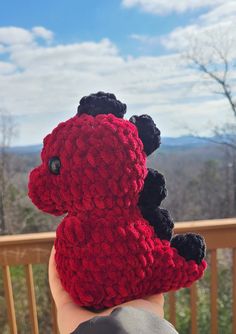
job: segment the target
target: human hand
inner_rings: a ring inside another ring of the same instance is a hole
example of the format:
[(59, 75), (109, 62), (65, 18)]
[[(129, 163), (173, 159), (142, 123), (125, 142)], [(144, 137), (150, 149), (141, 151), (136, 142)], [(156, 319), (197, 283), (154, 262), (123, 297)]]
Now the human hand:
[(55, 248), (53, 247), (50, 255), (48, 272), (50, 289), (57, 308), (57, 313), (58, 327), (61, 334), (67, 334), (72, 332), (78, 327), (80, 323), (87, 321), (96, 316), (106, 316), (110, 314), (112, 310), (118, 307), (130, 306), (143, 309), (154, 313), (160, 317), (164, 317), (164, 299), (163, 294), (159, 294), (146, 297), (143, 299), (138, 299), (121, 304), (101, 311), (102, 312), (97, 313), (88, 310), (75, 304), (70, 296), (64, 289), (61, 284), (60, 278), (56, 269), (55, 256)]

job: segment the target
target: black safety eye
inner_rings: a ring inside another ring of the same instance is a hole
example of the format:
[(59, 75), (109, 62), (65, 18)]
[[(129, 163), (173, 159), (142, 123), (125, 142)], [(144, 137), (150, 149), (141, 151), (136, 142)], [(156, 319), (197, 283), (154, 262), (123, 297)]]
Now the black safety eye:
[(50, 172), (56, 175), (60, 174), (60, 170), (61, 164), (59, 157), (52, 157), (51, 159), (50, 157), (48, 164)]

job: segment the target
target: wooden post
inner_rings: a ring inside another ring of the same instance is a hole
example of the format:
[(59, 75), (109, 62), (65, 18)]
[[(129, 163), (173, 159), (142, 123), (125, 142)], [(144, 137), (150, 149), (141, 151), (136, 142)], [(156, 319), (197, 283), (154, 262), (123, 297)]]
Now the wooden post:
[(16, 320), (14, 303), (12, 287), (9, 266), (3, 266), (3, 276), (4, 288), (6, 300), (7, 310), (9, 325), (11, 334), (17, 334), (17, 329)]
[(34, 286), (33, 276), (32, 265), (30, 264), (27, 265), (25, 265), (25, 270), (27, 287), (28, 297), (29, 308), (31, 321), (32, 331), (33, 329), (33, 334), (38, 334), (39, 332), (38, 328), (37, 311)]
[(60, 334), (59, 331), (57, 321), (57, 312), (55, 303), (51, 294), (50, 292), (51, 305), (52, 317), (52, 318), (53, 334)]
[(173, 292), (169, 292), (169, 303), (170, 317), (170, 321), (174, 327), (175, 325), (176, 327), (176, 303), (175, 292), (171, 291)]
[(218, 330), (217, 320), (218, 318), (217, 305), (217, 254), (216, 250), (211, 250), (211, 333), (213, 334), (217, 334)]
[(195, 282), (191, 287), (190, 289), (190, 293), (191, 309), (191, 334), (196, 334), (198, 333), (197, 328), (197, 287)]

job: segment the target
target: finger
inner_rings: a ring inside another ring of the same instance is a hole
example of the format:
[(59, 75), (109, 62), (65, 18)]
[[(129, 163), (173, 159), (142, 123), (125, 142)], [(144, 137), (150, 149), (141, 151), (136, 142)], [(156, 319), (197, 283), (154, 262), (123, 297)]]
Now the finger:
[(54, 300), (57, 307), (58, 308), (60, 308), (69, 303), (73, 303), (72, 299), (68, 293), (66, 292), (61, 283), (58, 272), (57, 271), (55, 259), (55, 249), (53, 245), (51, 252), (49, 260), (48, 271), (49, 284), (52, 296)]
[(55, 250), (54, 246), (53, 246), (50, 254), (48, 268), (48, 274), (49, 284), (53, 298), (54, 296), (54, 291), (56, 290), (57, 286), (58, 282), (57, 284), (58, 275), (56, 270), (55, 257)]
[(145, 297), (144, 299), (149, 301), (150, 302), (155, 303), (161, 306), (162, 307), (164, 307), (164, 295), (162, 294), (155, 294), (157, 295), (153, 295)]
[(56, 269), (55, 256), (55, 248), (53, 245), (49, 259), (48, 269), (48, 273), (49, 283), (50, 284), (57, 279), (59, 279), (59, 277)]

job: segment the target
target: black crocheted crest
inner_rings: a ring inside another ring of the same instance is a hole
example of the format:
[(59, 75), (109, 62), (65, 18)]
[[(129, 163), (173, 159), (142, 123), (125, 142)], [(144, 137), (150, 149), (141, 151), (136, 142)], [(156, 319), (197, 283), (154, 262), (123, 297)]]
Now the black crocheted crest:
[(160, 130), (156, 127), (156, 125), (152, 119), (151, 116), (145, 114), (145, 115), (138, 116), (136, 115), (132, 116), (129, 120), (131, 122), (137, 127), (139, 136), (142, 141), (144, 146), (144, 150), (148, 157), (148, 155), (149, 155), (156, 150), (160, 146), (161, 142), (160, 136), (161, 134)]
[(99, 114), (112, 114), (119, 118), (123, 118), (125, 113), (126, 113), (126, 104), (121, 103), (118, 99), (117, 101), (115, 94), (110, 93), (99, 92), (95, 94), (90, 94), (89, 96), (85, 96), (80, 100), (80, 104), (77, 109), (77, 114), (78, 116), (85, 113), (86, 114), (90, 115), (95, 116)]

